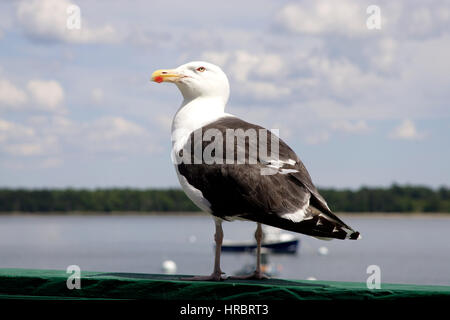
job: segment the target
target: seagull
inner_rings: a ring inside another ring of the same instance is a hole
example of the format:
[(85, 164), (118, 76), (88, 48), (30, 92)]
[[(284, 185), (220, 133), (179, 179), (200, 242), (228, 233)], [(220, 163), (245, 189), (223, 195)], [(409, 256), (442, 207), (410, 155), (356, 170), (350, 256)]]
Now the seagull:
[(257, 243), (255, 272), (243, 278), (248, 279), (263, 279), (268, 277), (261, 271), (261, 243), (263, 239), (262, 224), (327, 240), (332, 239), (360, 239), (360, 233), (354, 230), (333, 213), (314, 185), (306, 168), (294, 151), (274, 133), (260, 126), (247, 122), (225, 111), (230, 91), (228, 78), (221, 68), (211, 63), (200, 61), (194, 61), (182, 65), (174, 69), (161, 69), (152, 73), (151, 80), (158, 83), (170, 82), (176, 84), (184, 99), (172, 121), (172, 158), (179, 181), (186, 195), (202, 210), (211, 214), (215, 223), (215, 258), (213, 273), (207, 276), (196, 276), (188, 279), (219, 281), (227, 278), (220, 266), (221, 247), (223, 239), (222, 223), (226, 221), (241, 220), (256, 222), (255, 239)]

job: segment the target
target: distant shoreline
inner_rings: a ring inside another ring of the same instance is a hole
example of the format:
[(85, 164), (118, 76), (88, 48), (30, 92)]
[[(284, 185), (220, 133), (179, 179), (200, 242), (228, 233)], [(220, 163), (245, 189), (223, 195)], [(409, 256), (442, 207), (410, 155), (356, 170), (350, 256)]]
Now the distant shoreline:
[[(0, 188), (0, 212), (25, 212), (48, 213), (48, 214), (64, 212), (68, 214), (88, 214), (102, 212), (102, 214), (162, 214), (159, 212), (178, 214), (198, 215), (198, 208), (181, 189), (146, 189), (116, 188), (91, 190), (87, 189), (16, 189)], [(390, 188), (362, 187), (358, 190), (321, 188), (319, 191), (336, 212), (368, 213), (372, 214), (389, 212), (402, 214), (433, 213), (437, 212), (450, 213), (450, 188), (442, 187), (435, 189), (423, 186), (403, 185), (393, 184)]]
[[(185, 212), (180, 211), (156, 212), (129, 211), (93, 212), (76, 211), (62, 212), (28, 212), (16, 211), (14, 212), (0, 212), (0, 216), (78, 216), (211, 216), (207, 213), (199, 211)], [(450, 218), (450, 213), (432, 213), (396, 212), (335, 212), (339, 216), (347, 217), (370, 218), (397, 218), (401, 217), (418, 218), (428, 217), (429, 218), (438, 218), (446, 217)]]

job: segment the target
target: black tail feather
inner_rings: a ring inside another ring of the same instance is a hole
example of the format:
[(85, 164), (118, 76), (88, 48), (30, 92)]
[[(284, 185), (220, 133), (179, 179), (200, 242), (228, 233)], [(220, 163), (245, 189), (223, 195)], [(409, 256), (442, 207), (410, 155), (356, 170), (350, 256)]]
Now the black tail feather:
[(295, 222), (275, 214), (269, 214), (271, 215), (255, 216), (246, 216), (243, 218), (253, 221), (258, 222), (275, 227), (286, 230), (321, 238), (327, 238), (358, 240), (360, 236), (360, 233), (352, 229), (345, 224), (331, 219), (328, 219), (321, 214), (306, 218), (306, 219), (299, 222)]

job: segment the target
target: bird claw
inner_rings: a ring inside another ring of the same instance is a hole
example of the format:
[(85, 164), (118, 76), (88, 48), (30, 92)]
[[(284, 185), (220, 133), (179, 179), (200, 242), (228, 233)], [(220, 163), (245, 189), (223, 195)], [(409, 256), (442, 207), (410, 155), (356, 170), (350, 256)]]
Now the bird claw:
[(180, 278), (180, 280), (187, 281), (220, 281), (224, 280), (228, 278), (228, 276), (226, 276), (224, 272), (218, 272), (220, 273), (213, 272), (211, 275), (207, 276), (195, 276), (187, 278)]
[(233, 280), (255, 280), (270, 279), (270, 277), (260, 271), (256, 271), (253, 273), (248, 275), (240, 276), (231, 276), (227, 278)]

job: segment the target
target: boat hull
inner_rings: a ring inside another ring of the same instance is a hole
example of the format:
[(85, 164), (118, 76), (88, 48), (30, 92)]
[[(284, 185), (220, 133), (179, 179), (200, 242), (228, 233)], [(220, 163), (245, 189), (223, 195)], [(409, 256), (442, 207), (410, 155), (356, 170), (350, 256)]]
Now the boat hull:
[[(272, 253), (295, 254), (297, 251), (299, 246), (299, 242), (298, 238), (293, 240), (276, 242), (268, 243), (264, 243), (260, 246), (267, 249)], [(222, 252), (252, 252), (257, 248), (256, 243), (224, 243), (222, 246)]]

